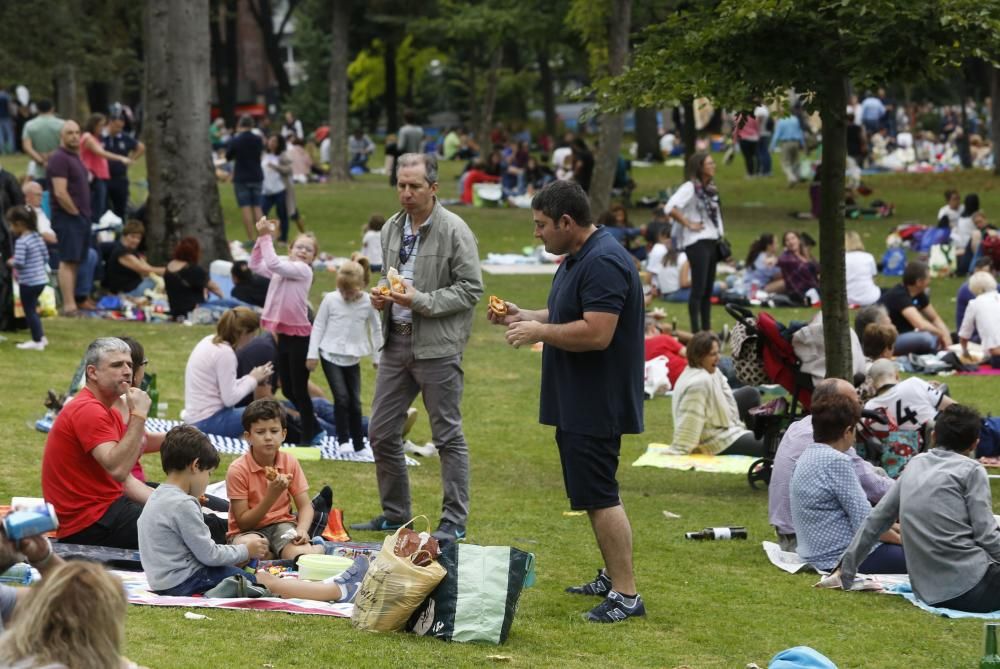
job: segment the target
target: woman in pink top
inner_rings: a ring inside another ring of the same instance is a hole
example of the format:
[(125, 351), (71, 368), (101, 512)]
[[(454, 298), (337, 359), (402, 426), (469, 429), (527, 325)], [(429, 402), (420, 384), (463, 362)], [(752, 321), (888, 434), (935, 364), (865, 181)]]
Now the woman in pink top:
[(80, 158), (90, 175), (91, 181), (91, 207), (93, 219), (98, 221), (107, 209), (107, 186), (110, 176), (108, 164), (108, 160), (115, 160), (130, 166), (131, 160), (126, 156), (122, 156), (105, 150), (101, 141), (101, 135), (107, 120), (103, 114), (97, 113), (91, 115), (84, 125), (84, 133), (81, 138), (79, 152)]
[(279, 258), (274, 249), (274, 235), (278, 229), (278, 221), (262, 217), (257, 223), (258, 237), (250, 258), (249, 266), (252, 271), (271, 280), (261, 318), (261, 326), (277, 335), (277, 369), (282, 389), (300, 413), (302, 439), (317, 446), (328, 436), (317, 423), (308, 389), (309, 372), (306, 362), (312, 326), (308, 318), (308, 298), (313, 278), (312, 263), (318, 252), (318, 240), (310, 233), (302, 233), (291, 243), (288, 259)]
[(734, 120), (734, 142), (738, 142), (739, 147), (743, 156), (748, 177), (755, 177), (759, 172), (757, 153), (757, 149), (760, 136), (758, 123), (754, 115), (739, 113)]

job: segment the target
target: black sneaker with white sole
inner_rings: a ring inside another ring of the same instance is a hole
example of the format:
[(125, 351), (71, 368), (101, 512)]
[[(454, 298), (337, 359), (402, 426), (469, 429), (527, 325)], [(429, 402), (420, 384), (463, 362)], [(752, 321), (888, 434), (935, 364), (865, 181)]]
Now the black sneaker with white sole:
[(445, 520), (441, 520), (437, 528), (431, 535), (438, 540), (440, 547), (444, 548), (447, 544), (462, 541), (466, 538), (466, 527), (450, 521)]
[(566, 587), (565, 592), (573, 594), (596, 596), (605, 597), (611, 590), (611, 581), (604, 568), (598, 570), (596, 578), (593, 581), (577, 586)]
[(393, 532), (404, 526), (409, 526), (409, 523), (399, 522), (389, 520), (384, 515), (380, 515), (367, 522), (351, 524), (349, 529), (363, 531), (376, 531)]
[(647, 614), (640, 595), (636, 595), (634, 599), (630, 602), (620, 594), (611, 590), (606, 598), (584, 616), (588, 622), (603, 623), (617, 623), (622, 622), (631, 617), (643, 617)]

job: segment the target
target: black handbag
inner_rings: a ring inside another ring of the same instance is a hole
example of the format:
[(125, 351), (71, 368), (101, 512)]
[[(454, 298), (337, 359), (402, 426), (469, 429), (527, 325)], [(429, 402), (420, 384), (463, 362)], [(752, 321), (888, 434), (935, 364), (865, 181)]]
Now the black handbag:
[(732, 246), (724, 237), (720, 237), (717, 241), (716, 252), (717, 250), (717, 261), (724, 262), (732, 257)]

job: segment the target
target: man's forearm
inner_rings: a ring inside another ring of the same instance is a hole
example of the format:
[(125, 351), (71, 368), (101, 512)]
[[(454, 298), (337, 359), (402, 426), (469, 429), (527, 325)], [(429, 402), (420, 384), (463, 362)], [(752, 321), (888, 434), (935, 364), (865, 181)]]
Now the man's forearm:
[(124, 436), (110, 451), (110, 467), (106, 467), (114, 476), (116, 472), (120, 475), (115, 478), (124, 482), (132, 468), (143, 452), (143, 437), (145, 433), (144, 420), (136, 415), (129, 416), (128, 427)]
[(530, 321), (534, 321), (542, 323), (548, 323), (548, 309), (535, 310), (519, 309), (519, 314), (523, 320)]
[(545, 344), (570, 352), (585, 352), (603, 349), (603, 338), (597, 329), (582, 319), (564, 324), (546, 324), (542, 330), (541, 341)]
[(68, 193), (64, 193), (54, 192), (54, 195), (61, 208), (72, 215), (77, 215), (80, 213), (76, 206), (73, 202)]

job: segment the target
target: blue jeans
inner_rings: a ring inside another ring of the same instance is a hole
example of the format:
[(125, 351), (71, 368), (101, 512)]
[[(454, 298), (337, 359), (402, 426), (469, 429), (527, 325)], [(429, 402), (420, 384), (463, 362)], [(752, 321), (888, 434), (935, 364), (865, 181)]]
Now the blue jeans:
[(204, 566), (180, 584), (164, 590), (155, 591), (158, 595), (171, 596), (188, 596), (202, 593), (213, 588), (226, 578), (235, 575), (243, 575), (252, 583), (256, 584), (255, 575), (233, 566), (225, 565), (213, 567)]
[(30, 285), (20, 284), (18, 285), (26, 322), (29, 327), (33, 341), (37, 342), (41, 341), (43, 334), (42, 324), (37, 309), (39, 296), (47, 285), (47, 284)]
[(90, 184), (91, 202), (91, 220), (96, 223), (107, 210), (107, 180), (95, 178)]
[(772, 157), (769, 149), (770, 139), (770, 135), (761, 137), (757, 147), (757, 157), (759, 168), (759, 174), (763, 176), (770, 176), (772, 171)]
[(899, 334), (895, 344), (894, 351), (895, 356), (902, 356), (911, 354), (918, 354), (935, 353), (938, 349), (938, 340), (937, 336), (929, 332), (923, 331), (912, 331)]
[(0, 119), (0, 153), (5, 154), (9, 154), (14, 152), (15, 141), (14, 126), (13, 119), (9, 118)]
[(142, 297), (146, 291), (154, 288), (156, 284), (150, 277), (146, 277), (132, 290), (127, 292), (126, 295), (130, 297)]
[(241, 438), (245, 431), (242, 424), (242, 417), (245, 407), (235, 408), (226, 407), (209, 417), (192, 424), (204, 433), (234, 438)]
[(685, 303), (689, 301), (690, 293), (690, 288), (682, 288), (671, 293), (661, 294), (660, 299), (664, 301), (670, 302)]
[(272, 208), (276, 207), (278, 217), (280, 225), (280, 236), (278, 241), (288, 242), (289, 218), (287, 210), (287, 199), (286, 190), (281, 192), (272, 194), (263, 194), (261, 202), (262, 215), (267, 216)]
[(892, 574), (907, 573), (904, 551), (901, 545), (883, 543), (878, 545), (858, 567), (858, 573), (875, 574)]

